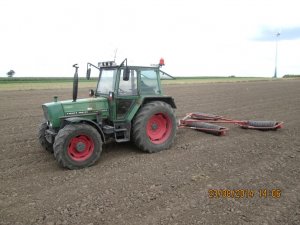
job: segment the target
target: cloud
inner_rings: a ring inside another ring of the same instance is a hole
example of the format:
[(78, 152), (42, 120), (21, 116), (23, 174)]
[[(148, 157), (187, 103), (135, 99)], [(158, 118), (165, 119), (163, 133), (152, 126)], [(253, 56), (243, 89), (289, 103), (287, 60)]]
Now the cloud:
[(253, 39), (256, 41), (274, 41), (276, 36), (279, 31), (280, 35), (280, 37), (279, 35), (280, 40), (295, 40), (300, 39), (300, 27), (287, 27), (282, 29), (278, 29), (263, 27), (265, 28), (262, 28), (259, 34)]

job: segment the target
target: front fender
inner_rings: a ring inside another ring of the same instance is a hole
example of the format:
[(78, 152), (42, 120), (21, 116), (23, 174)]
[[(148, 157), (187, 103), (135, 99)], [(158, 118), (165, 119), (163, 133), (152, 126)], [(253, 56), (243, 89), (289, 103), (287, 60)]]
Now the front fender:
[(61, 124), (61, 129), (68, 124), (84, 123), (88, 124), (92, 126), (99, 132), (103, 143), (105, 143), (105, 136), (100, 125), (95, 122), (91, 120), (79, 117), (73, 117), (69, 118), (65, 118)]

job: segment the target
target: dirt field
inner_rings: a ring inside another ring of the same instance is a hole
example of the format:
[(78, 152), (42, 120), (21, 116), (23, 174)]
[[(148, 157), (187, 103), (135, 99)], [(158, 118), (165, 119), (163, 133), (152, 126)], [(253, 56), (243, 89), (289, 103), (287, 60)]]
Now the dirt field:
[[(60, 99), (71, 99), (70, 89), (52, 90), (7, 91), (0, 91), (0, 152), (0, 224), (46, 224), (50, 225), (67, 224), (139, 224), (265, 224), (300, 224), (300, 80), (273, 81), (179, 85), (164, 86), (165, 93), (174, 96), (177, 106), (176, 116), (180, 118), (187, 112), (196, 111), (219, 114), (238, 119), (275, 120), (285, 122), (283, 130), (265, 132), (241, 129), (231, 125), (229, 133), (225, 136), (219, 137), (191, 130), (183, 129), (178, 130), (176, 141), (171, 149), (155, 154), (144, 154), (131, 144), (116, 144), (112, 143), (105, 145), (101, 158), (93, 167), (75, 171), (59, 168), (52, 155), (41, 149), (37, 139), (37, 128), (42, 117), (41, 103), (51, 101), (53, 95), (58, 95)], [(210, 198), (209, 193), (220, 189), (253, 191), (254, 197), (216, 197)], [(270, 190), (267, 197), (259, 197), (260, 189)], [(81, 89), (79, 94), (83, 97), (88, 94), (88, 89)]]

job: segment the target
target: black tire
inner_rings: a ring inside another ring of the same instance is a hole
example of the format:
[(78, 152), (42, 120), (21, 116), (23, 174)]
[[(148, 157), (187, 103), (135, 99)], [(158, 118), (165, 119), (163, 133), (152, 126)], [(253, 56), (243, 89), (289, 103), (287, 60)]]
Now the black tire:
[[(91, 166), (99, 159), (102, 151), (102, 141), (101, 137), (99, 133), (96, 129), (89, 125), (85, 124), (69, 124), (59, 131), (55, 139), (54, 146), (54, 155), (56, 159), (60, 166), (70, 169), (79, 169)], [(78, 146), (79, 143), (84, 144), (80, 147), (85, 149), (79, 151)], [(75, 143), (77, 147), (75, 149)]]
[(45, 150), (51, 153), (53, 153), (53, 144), (48, 142), (46, 138), (45, 137), (45, 132), (48, 128), (49, 130), (49, 126), (48, 126), (46, 121), (43, 121), (40, 125), (38, 129), (38, 138), (41, 145)]
[[(166, 149), (170, 148), (175, 139), (177, 127), (175, 115), (173, 110), (170, 105), (164, 102), (158, 101), (153, 101), (143, 106), (136, 115), (132, 125), (132, 137), (136, 146), (140, 148), (143, 151), (150, 153), (155, 153), (160, 151)], [(162, 130), (158, 136), (163, 136), (155, 140), (153, 137), (158, 135), (155, 134), (156, 130)], [(164, 122), (160, 123), (164, 126), (160, 126), (154, 121), (156, 117)], [(151, 124), (151, 129), (148, 128)], [(152, 135), (151, 133), (155, 133)]]

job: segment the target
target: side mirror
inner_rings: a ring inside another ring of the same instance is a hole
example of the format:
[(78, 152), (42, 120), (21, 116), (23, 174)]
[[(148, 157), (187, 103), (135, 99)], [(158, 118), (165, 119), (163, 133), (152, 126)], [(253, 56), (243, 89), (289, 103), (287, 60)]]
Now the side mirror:
[(95, 94), (93, 89), (90, 89), (89, 92), (89, 97), (93, 97), (94, 95)]
[(90, 78), (91, 72), (91, 68), (88, 68), (87, 71), (86, 75), (86, 79), (89, 80)]
[(124, 71), (123, 69), (123, 79), (124, 81), (128, 81), (130, 76), (130, 69), (128, 67), (125, 67)]

